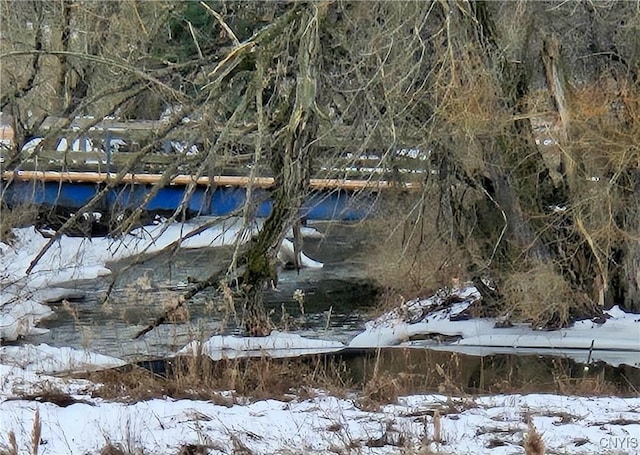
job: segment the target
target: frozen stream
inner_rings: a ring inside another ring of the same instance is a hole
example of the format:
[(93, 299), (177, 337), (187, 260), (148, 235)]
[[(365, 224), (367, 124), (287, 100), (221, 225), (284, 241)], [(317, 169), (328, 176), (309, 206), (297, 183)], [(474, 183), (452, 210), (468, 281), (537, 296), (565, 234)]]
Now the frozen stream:
[[(532, 331), (527, 327), (494, 330), (494, 322), (483, 320), (454, 320), (447, 311), (462, 311), (469, 302), (463, 301), (440, 314), (439, 311), (424, 316), (432, 298), (404, 302), (403, 306), (374, 319), (375, 285), (365, 277), (372, 272), (367, 263), (370, 240), (366, 229), (356, 225), (316, 224), (325, 237), (305, 238), (304, 250), (307, 255), (324, 263), (324, 267), (295, 270), (281, 270), (277, 290), (264, 291), (267, 309), (276, 328), (321, 343), (326, 340), (349, 346), (350, 370), (355, 380), (362, 368), (357, 365), (374, 353), (373, 364), (384, 363), (383, 371), (395, 371), (399, 376), (419, 372), (433, 378), (433, 365), (454, 365), (464, 372), (461, 383), (471, 389), (483, 388), (484, 380), (476, 380), (476, 371), (483, 371), (478, 377), (485, 378), (488, 371), (500, 372), (500, 377), (510, 373), (496, 366), (504, 361), (524, 369), (523, 388), (531, 375), (529, 367), (539, 357), (548, 368), (543, 379), (533, 381), (534, 389), (549, 390), (544, 384), (554, 384), (558, 368), (576, 380), (584, 375), (582, 368), (571, 362), (556, 363), (563, 356), (581, 362), (609, 362), (614, 367), (602, 370), (605, 378), (623, 389), (638, 390), (639, 353), (633, 341), (639, 341), (636, 316), (612, 309), (613, 318), (603, 325), (583, 321), (563, 332)], [(113, 274), (85, 281), (68, 282), (63, 286), (80, 291), (84, 298), (53, 304), (54, 315), (42, 321), (40, 326), (51, 330), (43, 335), (30, 335), (27, 341), (30, 344), (87, 349), (131, 362), (169, 358), (193, 340), (208, 340), (215, 335), (237, 335), (241, 326), (241, 310), (236, 314), (225, 304), (224, 298), (212, 289), (198, 295), (187, 305), (187, 311), (136, 340), (132, 338), (167, 308), (188, 288), (190, 278), (203, 279), (225, 267), (233, 253), (233, 247), (184, 249), (172, 255), (168, 253), (146, 258), (145, 262), (134, 256), (108, 264)], [(99, 260), (91, 260), (90, 253), (103, 257), (105, 248), (111, 246), (107, 239), (94, 239), (84, 245), (82, 256), (89, 264), (100, 264)], [(459, 342), (438, 342), (440, 333), (454, 338), (462, 336)], [(78, 246), (61, 246), (59, 254), (78, 249)], [(597, 340), (599, 349), (588, 350), (589, 341)], [(302, 294), (304, 302), (302, 308), (294, 296)], [(159, 249), (168, 241), (155, 241)], [(471, 288), (458, 292), (474, 294)], [(376, 356), (384, 349), (385, 359)], [(102, 256), (99, 255), (96, 245), (104, 250)], [(476, 344), (467, 345), (468, 340), (476, 340)], [(70, 238), (64, 244), (74, 245)], [(436, 350), (457, 351), (457, 354)], [(492, 336), (503, 344), (493, 342)], [(57, 270), (50, 264), (48, 270)]]
[[(105, 354), (131, 360), (170, 355), (193, 339), (207, 338), (214, 334), (237, 334), (241, 310), (234, 316), (221, 297), (211, 290), (196, 296), (188, 305), (188, 314), (181, 320), (162, 325), (138, 340), (131, 339), (137, 332), (161, 313), (163, 308), (183, 292), (189, 277), (201, 279), (225, 266), (233, 252), (231, 247), (192, 250), (181, 250), (173, 255), (165, 254), (128, 268), (126, 260), (109, 265), (114, 272), (114, 276), (65, 284), (85, 292), (86, 298), (64, 304), (54, 304), (55, 315), (40, 325), (50, 329), (49, 333), (34, 337), (33, 343), (41, 342), (56, 346), (87, 348)], [(365, 266), (364, 249), (366, 238), (362, 231), (350, 226), (333, 225), (322, 239), (305, 239), (304, 251), (311, 257), (324, 263), (323, 269), (281, 270), (277, 290), (267, 290), (266, 305), (277, 327), (303, 335), (347, 342), (362, 329), (375, 295), (375, 290), (371, 282), (365, 279)], [(293, 295), (298, 288), (304, 292), (304, 315)], [(107, 299), (107, 292), (113, 277), (117, 281)]]

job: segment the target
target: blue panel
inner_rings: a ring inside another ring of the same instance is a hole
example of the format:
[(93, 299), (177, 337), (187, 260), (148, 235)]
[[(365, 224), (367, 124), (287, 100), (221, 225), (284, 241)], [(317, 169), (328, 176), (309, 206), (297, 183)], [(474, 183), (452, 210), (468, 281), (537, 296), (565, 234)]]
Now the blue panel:
[[(87, 183), (25, 182), (17, 182), (0, 186), (0, 194), (5, 202), (13, 206), (29, 203), (50, 206), (59, 206), (71, 209), (77, 209), (85, 205), (100, 189), (100, 185)], [(318, 192), (313, 193), (301, 209), (301, 216), (314, 220), (358, 220), (370, 216), (376, 200), (375, 196), (343, 191)], [(190, 215), (203, 215), (224, 216), (235, 212), (239, 215), (246, 199), (246, 189), (237, 187), (221, 187), (213, 188), (201, 186), (195, 189), (187, 204), (187, 210)], [(109, 210), (135, 209), (144, 203), (145, 197), (152, 188), (152, 185), (122, 185), (108, 191), (103, 201), (96, 205), (96, 209)], [(185, 194), (186, 186), (169, 186), (159, 190), (145, 206), (148, 211), (172, 211), (178, 208)], [(272, 202), (269, 198), (270, 192), (263, 189), (256, 189), (252, 194), (252, 203), (256, 205), (255, 216), (262, 218), (268, 217), (272, 210)]]
[[(77, 209), (87, 204), (95, 195), (99, 190), (99, 186), (95, 184), (83, 183), (70, 184), (66, 183), (46, 182), (33, 181), (29, 182), (16, 181), (4, 188), (2, 194), (3, 198), (8, 204), (13, 205), (32, 204), (50, 206), (59, 206), (71, 209)], [(98, 208), (102, 205), (98, 203)]]
[(232, 187), (218, 187), (214, 191), (210, 206), (210, 215), (217, 216), (227, 215), (241, 208), (245, 202), (246, 191), (242, 188)]
[(143, 202), (148, 189), (142, 185), (124, 185), (122, 186), (112, 188), (107, 194), (107, 205), (110, 210), (122, 210), (128, 208), (130, 209), (139, 207)]
[(262, 218), (266, 218), (270, 215), (272, 210), (273, 204), (271, 200), (266, 200), (259, 204), (258, 208), (256, 212), (256, 217)]
[(46, 196), (48, 200), (53, 200), (52, 205), (57, 205), (67, 207), (79, 208), (87, 204), (99, 191), (99, 185), (93, 184), (64, 184), (60, 185), (54, 182), (47, 182), (45, 188)]
[[(170, 187), (161, 188), (149, 201), (146, 205), (145, 208), (150, 211), (161, 211), (159, 210), (169, 211), (177, 209), (180, 205), (184, 196), (185, 191), (185, 187), (179, 186), (172, 186)], [(147, 187), (147, 191), (151, 191), (151, 187)]]
[(359, 220), (368, 217), (371, 213), (375, 201), (373, 197), (350, 194), (344, 191), (334, 191), (330, 192), (316, 192), (312, 194), (302, 207), (300, 215), (312, 220)]
[(253, 195), (253, 200), (257, 207), (255, 216), (261, 218), (266, 218), (271, 214), (273, 203), (270, 197), (270, 191), (263, 189), (255, 189)]
[(192, 194), (192, 195), (187, 204), (187, 212), (197, 215), (210, 215), (211, 201), (212, 189), (208, 187), (202, 187), (198, 186)]
[(21, 182), (17, 181), (9, 184), (2, 183), (2, 199), (11, 206), (21, 205), (30, 201), (34, 201), (35, 202), (44, 199), (44, 185), (39, 182)]

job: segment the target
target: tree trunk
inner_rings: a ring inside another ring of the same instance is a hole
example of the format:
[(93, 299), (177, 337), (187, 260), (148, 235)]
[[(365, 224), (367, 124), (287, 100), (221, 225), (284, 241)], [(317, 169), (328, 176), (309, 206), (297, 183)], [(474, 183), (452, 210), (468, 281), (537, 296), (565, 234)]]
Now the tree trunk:
[[(498, 207), (506, 215), (507, 229), (504, 239), (513, 253), (509, 260), (520, 260), (524, 258), (535, 261), (547, 261), (550, 257), (549, 249), (536, 234), (536, 230), (525, 214), (539, 211), (540, 201), (534, 195), (539, 192), (538, 185), (550, 185), (548, 181), (532, 180), (531, 175), (538, 175), (543, 160), (535, 146), (530, 121), (516, 118), (504, 131), (498, 131), (495, 137), (480, 140), (484, 150), (486, 169), (484, 189), (494, 200)], [(494, 56), (499, 54), (496, 28), (486, 2), (478, 2), (474, 5), (482, 49), (485, 53), (484, 60), (491, 66), (500, 70), (498, 78), (502, 103), (511, 115), (516, 116), (524, 99), (529, 93), (530, 67), (527, 61), (529, 39), (525, 39), (519, 54), (524, 57), (522, 62), (511, 62), (502, 57), (496, 61)]]
[(625, 309), (636, 313), (640, 313), (640, 242), (637, 240), (640, 236), (640, 176), (635, 178), (635, 187), (627, 209), (629, 220), (626, 225), (629, 236), (624, 245), (622, 252), (623, 257), (621, 278), (617, 284), (622, 295), (622, 303)]
[(272, 195), (273, 204), (272, 211), (258, 235), (253, 240), (247, 255), (247, 263), (243, 278), (245, 305), (245, 328), (252, 335), (265, 335), (269, 330), (269, 323), (263, 306), (262, 293), (265, 284), (277, 282), (276, 261), (277, 253), (287, 230), (297, 220), (301, 207), (309, 188), (312, 145), (317, 136), (318, 124), (316, 101), (317, 82), (316, 77), (319, 52), (318, 27), (318, 8), (313, 15), (308, 7), (299, 19), (299, 43), (297, 63), (297, 79), (295, 89), (295, 102), (290, 111), (288, 122), (277, 134), (279, 139), (271, 150), (270, 165), (275, 176), (274, 189)]

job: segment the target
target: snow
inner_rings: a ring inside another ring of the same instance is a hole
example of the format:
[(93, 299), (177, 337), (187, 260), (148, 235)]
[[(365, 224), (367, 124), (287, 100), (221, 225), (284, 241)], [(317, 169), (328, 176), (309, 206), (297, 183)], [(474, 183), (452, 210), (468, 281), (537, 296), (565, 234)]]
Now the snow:
[(11, 301), (3, 302), (0, 315), (0, 339), (5, 340), (15, 340), (22, 336), (31, 336), (46, 333), (47, 329), (41, 329), (36, 327), (39, 321), (53, 314), (53, 311), (47, 306), (39, 303), (30, 299), (22, 299), (18, 301)]
[[(502, 454), (523, 453), (521, 445), (529, 429), (526, 422), (529, 418), (542, 437), (548, 453), (579, 454), (604, 453), (615, 444), (626, 444), (628, 449), (638, 442), (640, 399), (566, 397), (550, 395), (512, 395), (464, 398), (435, 395), (417, 395), (400, 398), (397, 403), (372, 411), (360, 409), (354, 399), (331, 397), (318, 390), (313, 398), (284, 401), (272, 399), (228, 406), (205, 401), (162, 398), (132, 403), (107, 402), (84, 395), (73, 396), (81, 402), (62, 407), (49, 403), (16, 399), (0, 401), (0, 445), (8, 445), (7, 436), (12, 430), (22, 453), (29, 453), (31, 432), (36, 409), (42, 423), (41, 454), (83, 453), (99, 453), (108, 443), (128, 449), (128, 453), (163, 454), (179, 452), (184, 444), (207, 445), (211, 454), (238, 453), (240, 447), (254, 454), (293, 453), (317, 454), (336, 453), (391, 454), (402, 453), (403, 448), (461, 454)], [(438, 410), (442, 442), (434, 442), (434, 414)], [(490, 449), (497, 442), (504, 444)], [(614, 453), (632, 453), (622, 450)]]
[[(53, 390), (64, 391), (72, 395), (80, 394), (89, 389), (95, 387), (91, 382), (83, 380), (69, 380), (53, 376), (36, 373), (17, 367), (0, 364), (0, 409), (3, 401), (37, 393), (46, 390)], [(0, 448), (2, 448), (2, 442), (0, 439)]]
[(64, 347), (52, 347), (46, 344), (37, 345), (5, 346), (0, 346), (0, 357), (2, 364), (21, 368), (26, 371), (48, 374), (91, 371), (121, 366), (127, 364), (122, 360), (88, 351)]
[[(205, 217), (182, 223), (159, 223), (155, 225), (138, 228), (119, 238), (102, 237), (89, 239), (62, 235), (39, 261), (27, 278), (25, 271), (33, 259), (44, 246), (49, 241), (32, 227), (13, 229), (16, 239), (12, 246), (0, 243), (0, 256), (6, 267), (0, 276), (0, 282), (5, 283), (27, 282), (34, 289), (43, 288), (54, 284), (77, 279), (91, 279), (111, 272), (106, 267), (107, 263), (140, 254), (157, 252), (177, 242), (184, 248), (202, 248), (234, 244), (240, 238), (246, 242), (252, 230), (246, 231), (242, 229), (241, 222), (236, 219), (218, 221)], [(320, 267), (321, 264), (303, 255), (303, 264), (308, 263), (312, 267)], [(291, 242), (287, 241), (284, 246), (285, 254), (292, 248)]]
[[(480, 295), (473, 286), (451, 291), (449, 295), (444, 294), (425, 299), (412, 300), (366, 324), (366, 328), (350, 342), (349, 347), (411, 346), (416, 347), (430, 347), (467, 353), (498, 353), (530, 352), (577, 357), (583, 360), (601, 360), (615, 365), (624, 364), (640, 366), (640, 315), (626, 313), (616, 306), (604, 312), (610, 317), (602, 324), (588, 320), (579, 321), (569, 327), (552, 331), (534, 330), (527, 324), (515, 324), (511, 327), (496, 328), (496, 318), (457, 320), (450, 319), (466, 310)], [(414, 341), (410, 339), (426, 335), (441, 335), (460, 338), (455, 341), (437, 344), (432, 340)], [(442, 309), (438, 309), (450, 294), (458, 297), (460, 301)]]
[[(42, 424), (39, 454), (98, 454), (109, 444), (122, 448), (126, 453), (177, 454), (188, 444), (206, 446), (210, 454), (245, 453), (263, 454), (284, 453), (324, 454), (331, 453), (385, 454), (410, 453), (500, 454), (524, 453), (522, 446), (529, 433), (528, 420), (542, 436), (547, 453), (578, 454), (630, 454), (640, 449), (640, 398), (563, 396), (546, 394), (473, 396), (417, 395), (404, 396), (377, 409), (363, 408), (355, 391), (338, 398), (320, 390), (311, 391), (309, 398), (269, 399), (259, 401), (235, 400), (233, 391), (221, 392), (231, 403), (225, 406), (211, 401), (159, 398), (138, 401), (110, 401), (92, 396), (98, 384), (69, 377), (69, 373), (122, 366), (124, 361), (88, 350), (28, 345), (0, 346), (0, 452), (10, 452), (9, 434), (15, 434), (19, 454), (32, 453), (31, 437), (36, 411)], [(550, 332), (534, 331), (523, 325), (497, 330), (493, 319), (451, 321), (451, 316), (458, 315), (480, 296), (474, 287), (466, 287), (425, 299), (410, 301), (368, 323), (363, 332), (354, 338), (348, 347), (404, 346), (454, 350), (484, 354), (491, 352), (578, 352), (594, 361), (608, 354), (617, 355), (612, 364), (629, 363), (629, 354), (640, 355), (639, 316), (627, 314), (614, 306), (604, 324), (583, 320), (566, 329)], [(43, 303), (83, 297), (75, 291), (51, 287), (72, 278), (88, 278), (109, 272), (106, 263), (135, 254), (157, 251), (204, 225), (205, 219), (188, 223), (162, 224), (134, 231), (120, 239), (82, 239), (62, 237), (28, 277), (24, 271), (47, 240), (31, 228), (15, 230), (15, 245), (0, 244), (2, 263), (0, 301), (0, 328), (3, 339), (37, 333), (37, 322), (52, 311)], [(213, 359), (244, 357), (287, 357), (349, 349), (340, 342), (304, 338), (295, 334), (272, 332), (269, 336), (254, 338), (215, 336), (202, 343), (192, 342), (178, 352), (182, 356), (201, 351)], [(210, 227), (182, 242), (187, 248), (228, 244), (245, 237), (239, 223), (232, 221)], [(62, 406), (38, 397), (49, 392), (68, 394), (76, 401)], [(448, 343), (414, 339), (431, 333), (460, 337)], [(285, 242), (282, 260), (290, 260), (291, 245)], [(459, 297), (455, 303), (447, 304), (452, 293)], [(315, 267), (311, 259), (305, 265)]]
[(270, 335), (262, 337), (213, 336), (205, 342), (193, 341), (179, 351), (177, 355), (196, 355), (201, 352), (214, 360), (229, 359), (241, 357), (260, 357), (264, 356), (277, 358), (294, 357), (305, 355), (326, 353), (340, 351), (345, 347), (341, 342), (305, 338), (300, 335), (273, 331)]
[[(155, 225), (138, 228), (118, 238), (101, 237), (90, 239), (63, 235), (52, 244), (30, 273), (26, 273), (31, 263), (49, 240), (33, 227), (13, 229), (14, 239), (11, 245), (0, 242), (0, 259), (4, 267), (0, 272), (0, 339), (7, 341), (42, 333), (42, 329), (36, 327), (39, 321), (51, 315), (51, 310), (42, 303), (77, 298), (77, 291), (51, 290), (52, 286), (74, 280), (91, 279), (112, 273), (107, 267), (108, 263), (136, 255), (156, 252), (175, 244), (192, 249), (234, 244), (238, 241), (247, 241), (257, 226), (245, 228), (239, 219), (219, 219), (203, 217), (182, 223), (159, 222)], [(294, 256), (293, 242), (284, 239), (278, 257), (283, 261), (292, 261)], [(302, 267), (321, 268), (323, 264), (310, 258), (303, 253), (300, 262)], [(304, 227), (302, 235), (318, 236), (317, 231)]]

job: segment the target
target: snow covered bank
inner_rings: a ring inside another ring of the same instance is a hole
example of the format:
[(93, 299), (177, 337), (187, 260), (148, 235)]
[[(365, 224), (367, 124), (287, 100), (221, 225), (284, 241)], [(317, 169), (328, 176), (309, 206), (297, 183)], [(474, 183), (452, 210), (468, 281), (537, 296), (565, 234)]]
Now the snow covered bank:
[(41, 344), (37, 346), (32, 345), (16, 346), (0, 346), (0, 362), (4, 365), (11, 366), (35, 373), (49, 374), (93, 371), (121, 366), (127, 364), (122, 360), (85, 350), (79, 350), (67, 347), (59, 348), (50, 346), (46, 344)]
[[(439, 309), (451, 295), (437, 295), (427, 299), (410, 301), (399, 307), (366, 324), (365, 330), (351, 341), (349, 347), (408, 346), (433, 347), (470, 353), (487, 352), (487, 348), (500, 349), (501, 353), (531, 352), (571, 356), (577, 355), (581, 359), (600, 360), (617, 365), (624, 363), (640, 367), (640, 315), (625, 313), (616, 306), (605, 312), (609, 316), (604, 322), (580, 321), (567, 328), (550, 331), (534, 330), (527, 324), (515, 324), (511, 327), (496, 328), (496, 318), (470, 318), (462, 315), (480, 295), (474, 287), (468, 287), (452, 293), (457, 302)], [(441, 335), (458, 338), (454, 341), (439, 343), (424, 337)]]
[[(6, 267), (0, 274), (0, 283), (27, 283), (33, 289), (43, 288), (54, 284), (77, 279), (88, 279), (111, 273), (106, 267), (107, 263), (140, 254), (157, 252), (177, 242), (181, 248), (196, 248), (215, 247), (234, 244), (238, 240), (247, 241), (255, 229), (243, 230), (241, 221), (237, 219), (218, 220), (205, 217), (201, 217), (182, 223), (161, 223), (136, 229), (118, 238), (100, 237), (91, 239), (62, 235), (38, 262), (28, 277), (25, 273), (30, 264), (49, 240), (32, 227), (14, 229), (15, 240), (11, 246), (0, 242), (0, 256)], [(283, 249), (283, 257), (288, 257), (289, 250), (294, 251), (291, 242), (285, 241)], [(305, 262), (314, 267), (320, 267), (320, 263), (304, 257), (303, 266)], [(303, 235), (318, 235), (312, 229), (304, 228)]]
[[(157, 399), (133, 403), (111, 403), (84, 397), (83, 402), (61, 407), (54, 404), (22, 400), (0, 401), (0, 446), (8, 446), (7, 435), (12, 431), (22, 452), (28, 453), (34, 416), (37, 408), (42, 424), (41, 454), (82, 453), (97, 453), (108, 444), (125, 449), (130, 453), (161, 454), (178, 454), (187, 445), (201, 447), (211, 454), (243, 453), (263, 454), (288, 453), (323, 454), (329, 453), (396, 454), (411, 449), (410, 454), (428, 450), (459, 455), (524, 453), (522, 446), (529, 430), (526, 422), (529, 418), (541, 436), (548, 453), (579, 454), (610, 453), (631, 453), (637, 446), (640, 429), (640, 399), (563, 397), (551, 395), (514, 395), (472, 398), (460, 398), (437, 395), (421, 395), (402, 398), (395, 404), (384, 406), (378, 412), (360, 409), (353, 400), (319, 394), (311, 399), (289, 401), (265, 400), (245, 405), (224, 406), (204, 401)], [(435, 418), (439, 421), (439, 438), (435, 432)]]
[(17, 340), (20, 337), (26, 337), (46, 333), (47, 330), (36, 327), (39, 321), (53, 314), (53, 311), (47, 306), (27, 297), (17, 296), (19, 298), (11, 298), (11, 289), (5, 289), (5, 292), (0, 292), (0, 340), (9, 341)]
[[(0, 259), (4, 268), (0, 271), (0, 339), (11, 341), (19, 338), (42, 333), (42, 329), (36, 327), (40, 320), (51, 315), (51, 310), (42, 303), (77, 297), (77, 291), (47, 291), (47, 287), (73, 280), (90, 279), (109, 274), (108, 263), (141, 254), (156, 252), (178, 242), (182, 248), (197, 248), (214, 247), (233, 244), (239, 239), (245, 242), (256, 229), (244, 230), (241, 221), (237, 219), (218, 220), (202, 217), (183, 223), (162, 223), (137, 229), (117, 239), (104, 237), (93, 239), (63, 236), (52, 245), (27, 276), (26, 270), (49, 240), (33, 227), (14, 229), (14, 240), (11, 245), (0, 242)], [(284, 262), (293, 261), (294, 251), (292, 242), (285, 238), (278, 257)], [(302, 254), (301, 267), (321, 268), (322, 264)], [(304, 227), (302, 231), (303, 236), (318, 237), (319, 233), (313, 229)]]
[(60, 288), (37, 289), (31, 290), (28, 286), (8, 285), (0, 290), (0, 339), (7, 341), (15, 340), (20, 337), (24, 337), (46, 333), (48, 330), (35, 327), (39, 321), (52, 315), (54, 313), (46, 303), (58, 302), (64, 299), (74, 300), (84, 297), (84, 293), (76, 290)]
[(345, 348), (341, 342), (305, 338), (295, 334), (273, 331), (269, 336), (260, 337), (215, 336), (203, 343), (193, 341), (179, 351), (177, 355), (196, 355), (201, 353), (215, 360), (251, 357), (267, 357), (278, 358), (295, 357), (306, 355), (335, 352)]
[(53, 375), (64, 373), (96, 371), (116, 367), (126, 364), (122, 360), (98, 354), (90, 351), (67, 348), (57, 348), (42, 344), (38, 346), (29, 345), (21, 346), (0, 346), (0, 401), (46, 391), (54, 390), (74, 395), (87, 392), (95, 386), (88, 381), (62, 378)]

